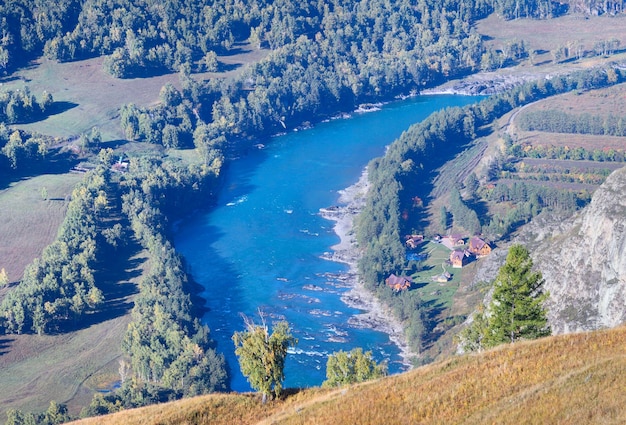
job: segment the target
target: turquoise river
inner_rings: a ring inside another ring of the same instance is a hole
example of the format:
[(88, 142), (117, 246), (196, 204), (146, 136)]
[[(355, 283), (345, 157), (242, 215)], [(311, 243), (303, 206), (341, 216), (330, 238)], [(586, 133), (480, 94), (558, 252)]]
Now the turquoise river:
[(232, 391), (250, 391), (249, 385), (240, 372), (231, 338), (234, 332), (245, 329), (241, 313), (259, 321), (258, 310), (266, 314), (268, 323), (285, 318), (300, 342), (288, 357), (285, 369), (285, 387), (305, 387), (319, 385), (324, 381), (327, 356), (333, 352), (360, 347), (372, 351), (377, 360), (388, 360), (390, 374), (403, 370), (399, 351), (386, 334), (368, 329), (355, 328), (348, 323), (349, 318), (360, 311), (347, 307), (339, 297), (348, 289), (341, 278), (348, 266), (320, 258), (338, 241), (331, 222), (321, 217), (318, 210), (338, 203), (338, 191), (355, 183), (370, 160), (384, 154), (385, 147), (412, 124), (445, 107), (465, 105), (478, 99), (464, 96), (435, 95), (416, 97), (387, 104), (372, 112), (358, 113), (321, 123), (310, 129), (292, 132), (272, 138), (264, 149), (255, 149), (231, 163), (225, 171), (225, 182), (215, 207), (182, 223), (178, 229), (175, 244), (190, 266), (194, 279), (205, 288), (208, 311), (204, 317), (220, 352), (224, 353), (230, 369)]

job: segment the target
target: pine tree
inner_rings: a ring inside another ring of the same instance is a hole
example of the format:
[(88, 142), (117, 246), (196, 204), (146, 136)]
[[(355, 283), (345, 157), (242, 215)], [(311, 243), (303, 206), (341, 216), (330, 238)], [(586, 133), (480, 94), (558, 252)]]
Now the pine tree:
[(551, 333), (543, 303), (548, 298), (548, 293), (543, 291), (543, 285), (544, 281), (540, 272), (532, 270), (533, 263), (528, 250), (520, 245), (513, 245), (510, 249), (504, 265), (500, 268), (494, 283), (494, 291), (492, 300), (486, 312), (480, 311), (474, 315), (473, 323), (460, 334), (460, 344), (464, 351), (478, 351), (505, 343), (513, 342), (526, 339), (534, 339), (547, 336)]
[(520, 245), (513, 245), (510, 249), (504, 265), (500, 269), (494, 283), (494, 292), (492, 301), (490, 305), (490, 314), (484, 341), (486, 347), (492, 347), (502, 343), (513, 342), (523, 339), (534, 339), (551, 334), (543, 304), (549, 295), (543, 291), (544, 281), (540, 272), (532, 270), (533, 263), (528, 250)]

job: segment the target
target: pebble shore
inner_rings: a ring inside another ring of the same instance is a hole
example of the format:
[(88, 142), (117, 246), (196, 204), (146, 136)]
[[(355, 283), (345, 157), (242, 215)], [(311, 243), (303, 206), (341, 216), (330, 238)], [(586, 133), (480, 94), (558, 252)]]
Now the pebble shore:
[(404, 364), (408, 369), (411, 365), (411, 358), (415, 356), (407, 344), (402, 325), (393, 315), (391, 311), (385, 306), (369, 291), (365, 288), (357, 273), (357, 264), (361, 255), (354, 231), (354, 220), (364, 206), (369, 185), (366, 169), (357, 183), (345, 189), (340, 191), (339, 205), (319, 210), (323, 217), (334, 222), (334, 231), (340, 237), (340, 242), (332, 247), (333, 251), (324, 256), (326, 259), (347, 264), (349, 269), (343, 279), (351, 288), (342, 296), (342, 300), (346, 305), (364, 311), (348, 319), (350, 325), (359, 328), (369, 328), (388, 334), (392, 342), (398, 346)]

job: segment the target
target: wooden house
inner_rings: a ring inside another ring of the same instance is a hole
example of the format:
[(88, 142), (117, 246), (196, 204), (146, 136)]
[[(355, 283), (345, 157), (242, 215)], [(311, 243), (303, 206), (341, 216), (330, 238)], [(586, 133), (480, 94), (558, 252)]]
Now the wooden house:
[(461, 268), (467, 264), (470, 254), (467, 250), (453, 250), (450, 255), (450, 262), (453, 268)]
[(397, 276), (392, 273), (385, 281), (386, 285), (392, 289), (397, 292), (408, 289), (410, 288), (413, 282), (411, 277), (405, 276)]
[(491, 248), (489, 244), (482, 239), (478, 237), (472, 237), (469, 242), (469, 251), (477, 257), (479, 258), (490, 254)]
[(441, 243), (448, 248), (452, 250), (457, 246), (461, 246), (465, 244), (465, 242), (462, 236), (463, 235), (456, 234), (452, 234), (446, 236), (442, 238), (440, 243)]
[(406, 236), (405, 237), (405, 244), (408, 248), (413, 249), (417, 248), (424, 240), (424, 239), (423, 235), (408, 235)]

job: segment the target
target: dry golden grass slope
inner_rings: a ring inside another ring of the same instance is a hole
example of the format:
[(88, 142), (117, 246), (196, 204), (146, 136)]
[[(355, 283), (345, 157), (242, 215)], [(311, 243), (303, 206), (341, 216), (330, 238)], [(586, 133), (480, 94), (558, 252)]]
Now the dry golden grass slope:
[(118, 413), (114, 415), (84, 420), (79, 424), (229, 424), (475, 424), (622, 424), (626, 422), (626, 326), (610, 330), (561, 336), (503, 346), (482, 354), (459, 356), (402, 374), (359, 385), (337, 390), (314, 389), (303, 391), (264, 406), (259, 403), (259, 398), (251, 395), (212, 395)]

